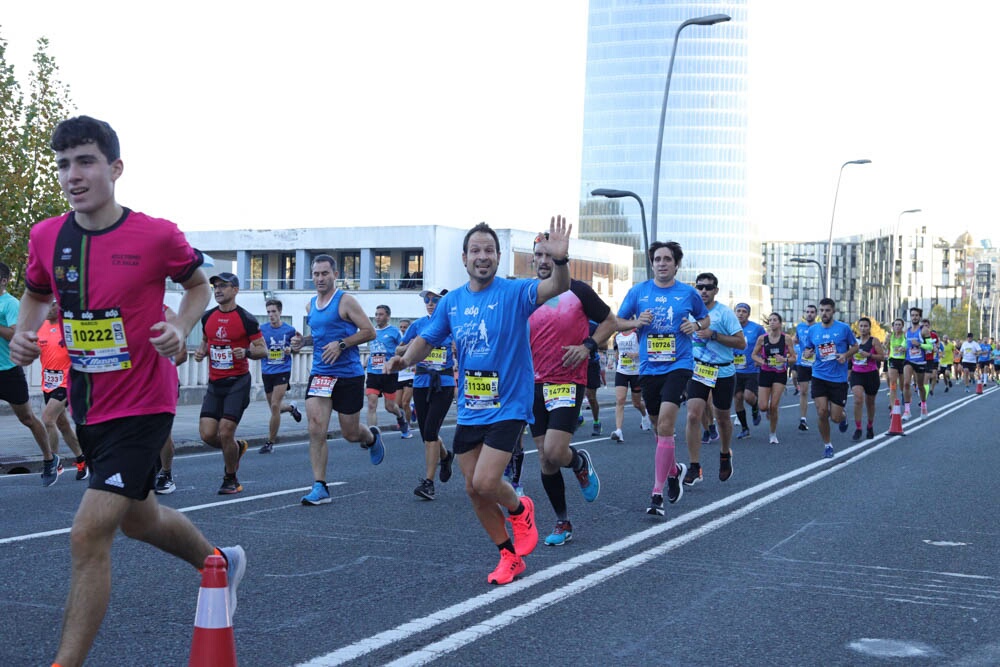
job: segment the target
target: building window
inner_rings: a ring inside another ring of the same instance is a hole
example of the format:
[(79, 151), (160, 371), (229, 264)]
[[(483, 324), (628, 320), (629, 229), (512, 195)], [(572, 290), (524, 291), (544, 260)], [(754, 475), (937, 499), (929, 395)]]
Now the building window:
[(263, 255), (252, 255), (250, 262), (250, 274), (248, 283), (246, 288), (250, 290), (259, 290), (263, 289), (263, 284), (266, 274), (267, 254)]
[(373, 279), (373, 289), (388, 289), (392, 287), (391, 280), (391, 255), (389, 251), (385, 250), (376, 250), (374, 254)]
[(278, 289), (285, 290), (289, 290), (294, 289), (295, 265), (295, 253), (282, 253), (279, 257), (279, 282)]
[(340, 252), (340, 275), (341, 281), (346, 289), (358, 289), (360, 277), (360, 251), (355, 252)]
[(410, 250), (404, 252), (404, 264), (405, 270), (400, 285), (400, 289), (422, 289), (423, 281), (423, 250)]

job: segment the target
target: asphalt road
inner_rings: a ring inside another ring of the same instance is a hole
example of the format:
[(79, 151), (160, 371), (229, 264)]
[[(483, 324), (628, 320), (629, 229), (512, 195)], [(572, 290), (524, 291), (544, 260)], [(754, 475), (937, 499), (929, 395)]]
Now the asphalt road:
[[(645, 515), (652, 478), (653, 437), (639, 429), (638, 413), (626, 408), (625, 443), (611, 443), (612, 407), (603, 407), (604, 436), (591, 438), (589, 420), (573, 439), (591, 452), (603, 486), (597, 502), (586, 504), (566, 474), (574, 540), (564, 547), (537, 547), (522, 578), (505, 588), (485, 584), (498, 556), (472, 514), (459, 471), (431, 503), (412, 495), (423, 468), (421, 442), (387, 435), (387, 461), (375, 468), (358, 447), (331, 440), (330, 477), (333, 504), (306, 508), (298, 502), (312, 482), (304, 443), (281, 444), (270, 457), (249, 452), (240, 469), (245, 492), (233, 498), (216, 495), (223, 467), (219, 453), (179, 456), (174, 468), (179, 491), (161, 502), (183, 510), (217, 545), (243, 544), (250, 559), (234, 624), (239, 661), (244, 667), (394, 664), (477, 665), (1000, 665), (997, 563), (1000, 541), (992, 511), (1000, 499), (997, 477), (998, 390), (991, 388), (981, 397), (953, 391), (933, 397), (931, 417), (906, 424), (907, 436), (854, 443), (835, 431), (836, 458), (824, 461), (812, 406), (809, 433), (797, 431), (797, 397), (787, 392), (779, 429), (780, 445), (768, 445), (765, 422), (753, 429), (752, 439), (734, 442), (734, 477), (724, 484), (717, 480), (717, 444), (703, 447), (704, 478), (661, 518)], [(42, 489), (35, 475), (0, 477), (4, 513), (0, 528), (2, 665), (49, 665), (57, 645), (69, 573), (68, 531), (83, 485), (67, 474), (52, 488)], [(150, 547), (119, 537), (114, 548), (112, 601), (87, 665), (180, 665), (188, 659), (199, 578), (190, 567)], [(556, 520), (541, 487), (533, 446), (526, 458), (524, 484), (535, 502), (542, 539)], [(878, 433), (887, 429), (888, 414), (881, 396)]]

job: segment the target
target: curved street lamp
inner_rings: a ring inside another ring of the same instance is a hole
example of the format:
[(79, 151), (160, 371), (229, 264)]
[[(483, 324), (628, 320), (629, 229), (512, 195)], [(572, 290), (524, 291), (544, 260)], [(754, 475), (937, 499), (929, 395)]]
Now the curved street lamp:
[(815, 264), (818, 268), (818, 273), (821, 278), (823, 274), (823, 266), (818, 260), (810, 258), (798, 257), (791, 257), (788, 259), (789, 263), (800, 264)]
[(657, 239), (657, 218), (659, 179), (665, 118), (674, 62), (679, 36), (682, 30), (690, 25), (708, 26), (731, 20), (730, 16), (721, 13), (685, 20), (677, 29), (674, 36), (673, 45), (668, 67), (668, 71), (660, 117), (654, 171), (651, 216), (651, 235), (654, 243)]
[(642, 222), (645, 261), (647, 273), (647, 279), (652, 277), (652, 269), (648, 253), (649, 249), (649, 244), (644, 206), (642, 199), (634, 192), (623, 190), (602, 188), (591, 191), (591, 195), (596, 197), (617, 198), (630, 197), (635, 199), (639, 203)]
[(849, 165), (855, 164), (856, 165), (871, 164), (871, 159), (859, 159), (845, 162), (840, 169), (833, 205), (833, 212), (831, 216), (831, 220), (828, 240), (826, 260), (826, 275), (824, 291), (825, 291), (824, 297), (830, 298), (832, 265), (832, 242), (836, 207), (840, 184), (844, 168)]

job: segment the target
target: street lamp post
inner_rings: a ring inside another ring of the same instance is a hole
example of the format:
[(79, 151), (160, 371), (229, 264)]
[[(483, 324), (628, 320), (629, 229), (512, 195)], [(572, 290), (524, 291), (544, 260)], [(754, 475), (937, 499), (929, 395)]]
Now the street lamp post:
[(645, 261), (647, 273), (647, 279), (652, 277), (652, 269), (649, 257), (649, 241), (647, 231), (647, 226), (643, 201), (636, 193), (630, 191), (601, 188), (592, 191), (590, 195), (611, 198), (632, 197), (639, 203), (642, 222)]
[(832, 266), (832, 243), (835, 215), (838, 195), (843, 172), (845, 167), (852, 164), (859, 165), (872, 163), (870, 159), (858, 159), (845, 162), (841, 167), (839, 172), (833, 205), (833, 211), (831, 219), (826, 257), (825, 297), (830, 297)]
[[(918, 208), (902, 210), (897, 216), (897, 220), (891, 241), (890, 253), (891, 254), (889, 292), (890, 308), (894, 308), (895, 301), (894, 297), (897, 298), (901, 295), (901, 284), (898, 285), (898, 290), (894, 289), (897, 287), (895, 270), (896, 254), (896, 241), (899, 235), (900, 224), (902, 216), (906, 214), (921, 213), (922, 209)], [(901, 240), (900, 243), (899, 253), (901, 261), (903, 250)]]
[(679, 36), (682, 30), (690, 25), (708, 26), (731, 20), (730, 15), (720, 14), (715, 14), (686, 20), (678, 27), (675, 33), (669, 64), (659, 124), (656, 154), (654, 168), (651, 216), (651, 235), (654, 243), (657, 239), (657, 219), (659, 179), (666, 109), (670, 87), (673, 67)]

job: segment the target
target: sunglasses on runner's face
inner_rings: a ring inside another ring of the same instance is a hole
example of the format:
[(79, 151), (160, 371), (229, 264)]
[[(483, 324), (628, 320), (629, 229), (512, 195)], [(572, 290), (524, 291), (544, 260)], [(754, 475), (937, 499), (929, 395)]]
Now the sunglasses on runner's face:
[(425, 304), (437, 303), (441, 300), (441, 296), (432, 296), (428, 295), (423, 298)]
[(716, 285), (704, 284), (696, 285), (697, 290), (702, 291), (710, 291), (716, 289)]

